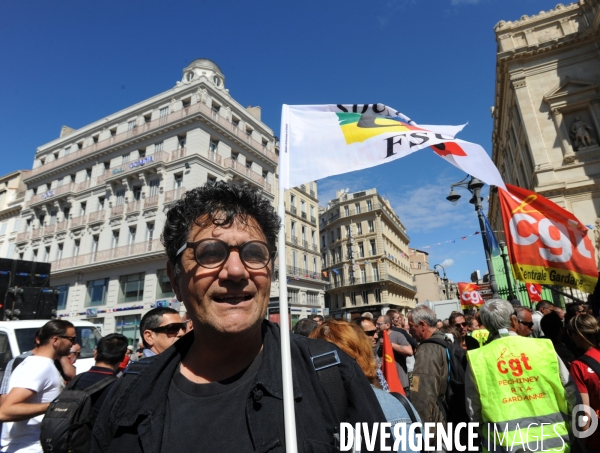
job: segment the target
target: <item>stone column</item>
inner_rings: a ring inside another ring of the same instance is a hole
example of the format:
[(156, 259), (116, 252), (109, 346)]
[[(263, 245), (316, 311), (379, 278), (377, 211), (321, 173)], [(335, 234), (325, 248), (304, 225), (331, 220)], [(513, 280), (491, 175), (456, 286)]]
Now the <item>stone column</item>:
[(565, 162), (571, 162), (575, 159), (575, 154), (573, 149), (569, 140), (569, 133), (562, 114), (558, 108), (553, 108), (551, 112), (553, 122), (557, 131), (557, 134), (560, 140), (564, 158)]

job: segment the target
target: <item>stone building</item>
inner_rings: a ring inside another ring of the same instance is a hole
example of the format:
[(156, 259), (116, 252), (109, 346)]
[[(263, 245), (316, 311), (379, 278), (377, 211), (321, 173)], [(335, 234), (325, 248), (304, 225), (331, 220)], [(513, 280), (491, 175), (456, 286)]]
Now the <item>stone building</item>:
[(441, 276), (436, 268), (432, 269), (429, 260), (429, 254), (425, 251), (411, 248), (409, 254), (411, 271), (413, 275), (413, 284), (417, 287), (417, 292), (415, 296), (415, 304), (427, 301), (438, 301), (458, 298), (458, 289), (455, 283), (445, 277), (445, 270)]
[[(581, 0), (566, 6), (559, 4), (554, 9), (510, 22), (500, 21), (495, 28), (498, 51), (497, 56), (495, 102), (492, 112), (494, 122), (493, 135), (493, 159), (506, 182), (537, 192), (572, 212), (585, 224), (595, 224), (600, 212), (600, 148), (598, 141), (600, 134), (600, 60), (597, 53), (600, 43), (600, 3), (596, 0)], [(497, 195), (493, 193), (490, 199), (489, 217), (494, 230), (503, 231)]]
[(0, 177), (0, 258), (12, 258), (14, 254), (20, 219), (20, 213), (24, 203), (26, 188), (22, 178), (27, 177), (28, 171), (17, 171)]
[(335, 199), (330, 201), (327, 207), (320, 212), (321, 258), (323, 265), (324, 274), (329, 280), (326, 304), (332, 317), (348, 317), (362, 312), (385, 313), (390, 307), (402, 310), (414, 307), (416, 288), (412, 283), (408, 246), (409, 240), (406, 230), (386, 199), (377, 193), (376, 188), (353, 193), (338, 191)]
[(59, 315), (67, 319), (86, 319), (103, 326), (104, 333), (117, 332), (125, 334), (133, 341), (139, 337), (139, 321), (144, 312), (158, 305), (179, 307), (166, 274), (166, 256), (160, 241), (166, 210), (188, 190), (211, 181), (223, 180), (253, 185), (262, 191), (264, 197), (274, 202), (278, 150), (273, 131), (261, 121), (261, 107), (242, 107), (225, 88), (225, 76), (215, 63), (206, 59), (197, 59), (184, 68), (182, 79), (173, 88), (78, 129), (63, 127), (60, 138), (37, 148), (33, 168), (24, 179), (27, 187), (14, 258), (52, 262), (52, 283), (60, 290)]

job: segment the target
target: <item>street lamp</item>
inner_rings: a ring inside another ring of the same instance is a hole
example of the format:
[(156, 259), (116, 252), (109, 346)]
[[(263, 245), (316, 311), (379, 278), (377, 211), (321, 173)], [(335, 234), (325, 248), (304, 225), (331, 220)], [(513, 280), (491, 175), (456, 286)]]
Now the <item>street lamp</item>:
[[(445, 286), (446, 300), (449, 300), (448, 283), (448, 279), (446, 275), (445, 268), (440, 264), (435, 264), (434, 267), (435, 270), (438, 266), (442, 268), (443, 274), (443, 279)], [(439, 278), (439, 272), (437, 271), (435, 271), (436, 274)]]
[[(479, 221), (489, 275), (489, 280), (493, 298), (498, 298), (498, 290), (494, 271), (491, 259), (491, 254), (488, 243), (483, 212), (482, 211), (482, 199), (480, 196), (481, 188), (485, 185), (482, 181), (474, 177), (467, 175), (464, 179), (451, 185), (451, 191), (446, 199), (456, 205), (461, 196), (453, 190), (456, 187), (461, 187), (467, 189), (473, 195), (469, 202), (474, 205), (475, 209), (478, 214)], [(469, 181), (466, 180), (470, 177)]]

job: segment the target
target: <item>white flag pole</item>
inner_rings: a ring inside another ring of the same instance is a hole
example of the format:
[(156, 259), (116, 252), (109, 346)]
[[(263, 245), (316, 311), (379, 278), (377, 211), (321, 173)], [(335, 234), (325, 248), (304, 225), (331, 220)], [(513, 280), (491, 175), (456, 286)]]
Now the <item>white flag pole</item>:
[(278, 238), (279, 289), (280, 324), (281, 340), (281, 356), (284, 412), (285, 444), (287, 453), (297, 453), (296, 429), (291, 357), (290, 340), (286, 267), (285, 232), (285, 191), (289, 178), (289, 138), (288, 105), (284, 104), (282, 108), (281, 130), (280, 137), (278, 213), (281, 220)]

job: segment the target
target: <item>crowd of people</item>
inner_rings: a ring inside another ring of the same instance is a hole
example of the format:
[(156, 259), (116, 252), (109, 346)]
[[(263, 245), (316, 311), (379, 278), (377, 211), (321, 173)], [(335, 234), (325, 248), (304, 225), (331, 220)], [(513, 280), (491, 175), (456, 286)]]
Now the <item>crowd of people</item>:
[[(266, 320), (280, 220), (269, 203), (250, 187), (218, 182), (191, 190), (169, 210), (162, 237), (168, 258), (167, 271), (177, 298), (187, 309), (184, 319), (172, 308), (154, 308), (141, 319), (141, 347), (137, 349), (123, 335), (111, 334), (101, 339), (95, 352), (96, 365), (78, 376), (73, 365), (78, 358), (77, 335), (72, 323), (52, 319), (37, 332), (32, 349), (7, 365), (0, 398), (3, 452), (27, 452), (58, 451), (44, 421), (69, 391), (103, 388), (91, 393), (87, 437), (65, 450), (119, 453), (189, 451), (282, 452), (287, 449), (284, 422), (280, 326)], [(479, 422), (481, 449), (499, 452), (583, 449), (589, 452), (600, 451), (600, 432), (578, 441), (571, 426), (571, 412), (579, 402), (591, 407), (587, 423), (600, 411), (600, 330), (597, 319), (584, 304), (568, 304), (564, 310), (547, 301), (538, 302), (534, 310), (500, 299), (490, 299), (476, 312), (455, 312), (443, 320), (423, 304), (404, 313), (391, 309), (382, 313), (362, 312), (352, 320), (326, 319), (319, 315), (296, 322), (290, 347), (298, 451), (335, 451), (340, 441), (340, 423), (372, 425), (376, 423), (437, 423), (436, 428), (469, 421)], [(527, 446), (510, 448), (522, 421), (545, 423), (546, 432), (523, 431)], [(398, 391), (391, 392), (383, 364), (392, 363), (399, 382)], [(495, 439), (490, 423), (511, 434), (503, 440)], [(532, 449), (530, 437), (541, 436), (544, 443)], [(383, 451), (378, 435), (371, 451)], [(490, 450), (489, 440), (500, 443)], [(383, 353), (389, 342), (390, 354)]]

